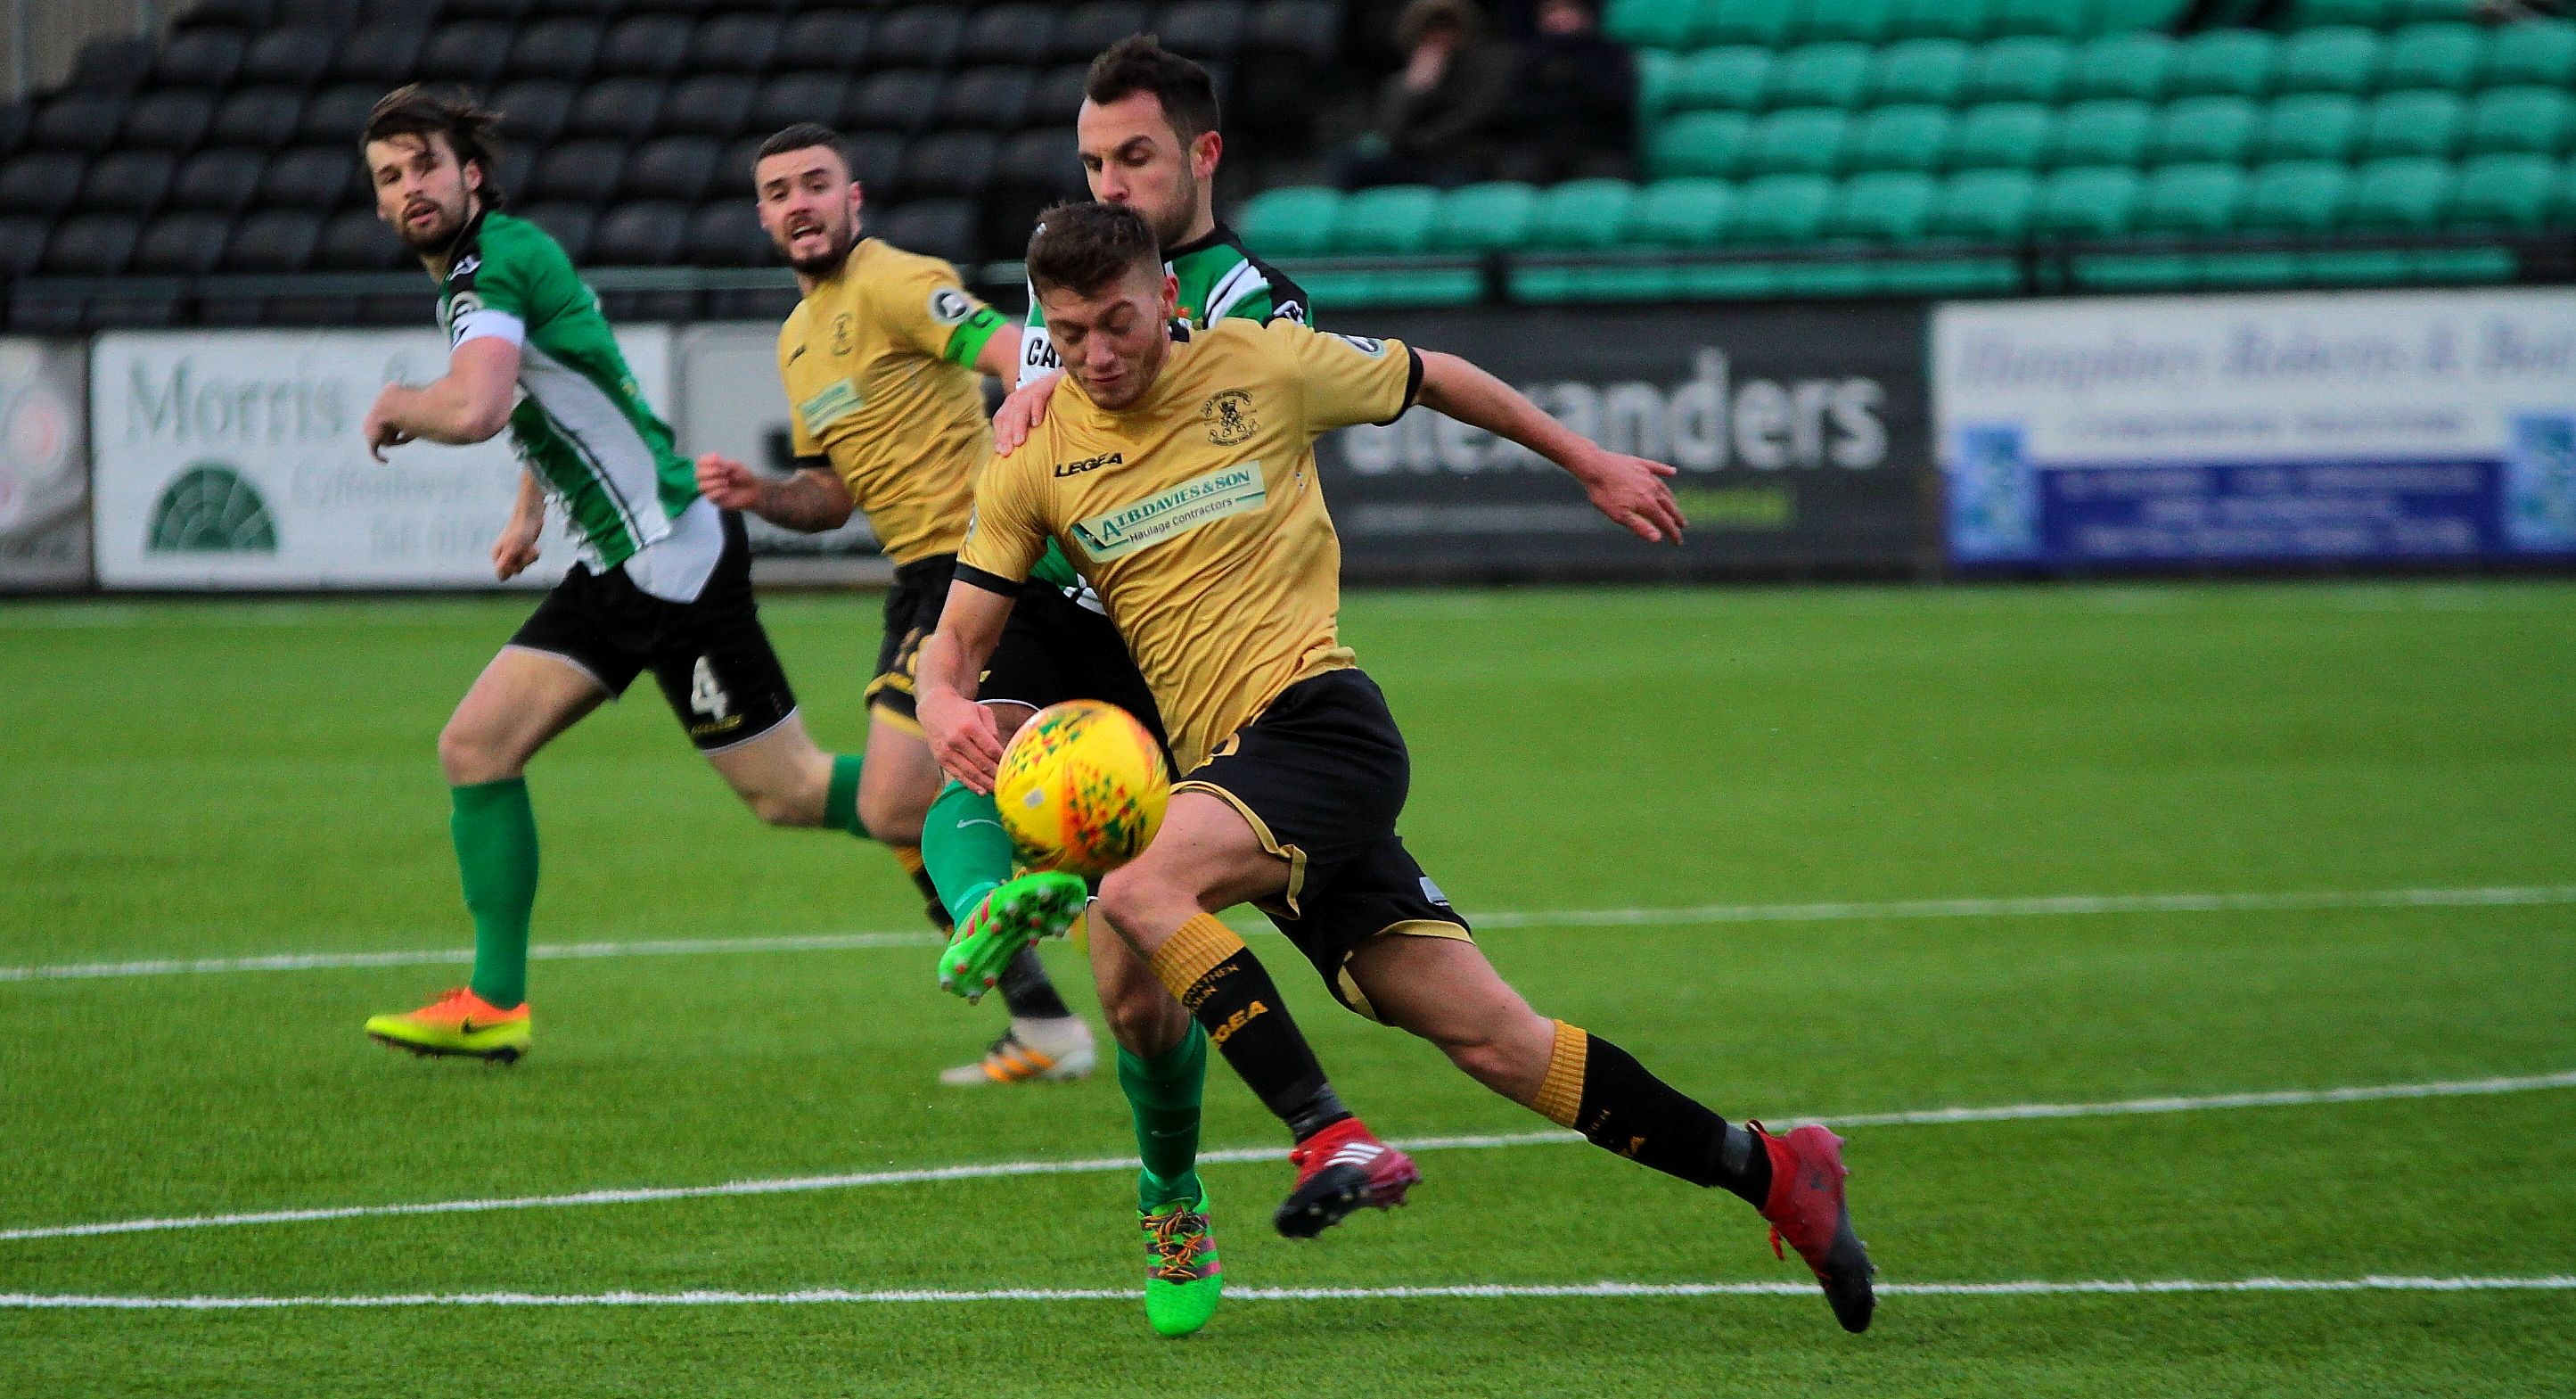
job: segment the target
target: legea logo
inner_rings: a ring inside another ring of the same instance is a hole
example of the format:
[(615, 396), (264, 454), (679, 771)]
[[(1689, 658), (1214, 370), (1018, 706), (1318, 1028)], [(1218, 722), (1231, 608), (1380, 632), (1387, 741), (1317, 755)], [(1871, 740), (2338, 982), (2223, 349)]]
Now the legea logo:
[(146, 548), (151, 553), (275, 553), (278, 546), (275, 524), (258, 489), (228, 463), (202, 460), (187, 467), (164, 488), (155, 506)]

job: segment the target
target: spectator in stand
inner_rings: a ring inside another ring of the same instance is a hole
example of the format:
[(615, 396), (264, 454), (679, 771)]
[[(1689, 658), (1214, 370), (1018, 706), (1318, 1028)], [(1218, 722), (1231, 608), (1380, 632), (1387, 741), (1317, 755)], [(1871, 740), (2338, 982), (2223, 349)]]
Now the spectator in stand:
[(1405, 67), (1385, 80), (1376, 109), (1375, 129), (1354, 146), (1343, 177), (1346, 188), (1415, 183), (1452, 187), (1486, 177), (1496, 154), (1497, 124), (1512, 83), (1514, 59), (1510, 48), (1483, 38), (1483, 17), (1471, 0), (1411, 0), (1400, 17), (1396, 35), (1407, 56)]
[(1523, 45), (1514, 86), (1507, 101), (1509, 129), (1515, 139), (1497, 163), (1496, 177), (1544, 185), (1579, 178), (1633, 178), (1634, 172), (1636, 69), (1629, 49), (1600, 35), (1588, 0), (1542, 0), (1536, 12), (1536, 36)]

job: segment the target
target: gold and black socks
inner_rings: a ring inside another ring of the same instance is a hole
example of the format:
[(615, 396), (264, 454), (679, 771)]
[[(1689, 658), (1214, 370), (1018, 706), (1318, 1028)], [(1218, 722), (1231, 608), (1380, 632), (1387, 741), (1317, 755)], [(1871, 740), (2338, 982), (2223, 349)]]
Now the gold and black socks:
[(1723, 1187), (1761, 1209), (1770, 1187), (1770, 1159), (1750, 1130), (1730, 1123), (1661, 1081), (1616, 1045), (1558, 1020), (1548, 1073), (1529, 1107), (1561, 1125), (1580, 1132), (1595, 1145), (1702, 1187)]
[(1326, 1127), (1353, 1116), (1339, 1101), (1269, 976), (1238, 935), (1213, 916), (1201, 912), (1183, 924), (1148, 960), (1155, 975), (1197, 1022), (1245, 1083), (1289, 1128), (1300, 1143)]

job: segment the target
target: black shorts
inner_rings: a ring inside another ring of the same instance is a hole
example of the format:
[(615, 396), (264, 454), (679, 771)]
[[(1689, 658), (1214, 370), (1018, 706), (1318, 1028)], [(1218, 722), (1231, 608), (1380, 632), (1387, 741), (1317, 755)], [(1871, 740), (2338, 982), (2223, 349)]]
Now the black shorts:
[(1292, 685), (1174, 789), (1203, 791), (1227, 801), (1245, 818), (1268, 851), (1290, 862), (1289, 884), (1280, 899), (1261, 905), (1266, 915), (1315, 966), (1328, 988), (1347, 1008), (1376, 1017), (1344, 966), (1360, 945), (1380, 935), (1427, 936), (1473, 941), (1468, 926), (1405, 848), (1394, 828), (1409, 789), (1409, 754), (1378, 686), (1359, 669), (1341, 669)]
[(787, 719), (797, 707), (785, 673), (758, 619), (745, 531), (737, 514), (722, 512), (723, 546), (717, 564), (694, 603), (675, 603), (643, 592), (621, 567), (597, 574), (577, 563), (512, 637), (509, 646), (559, 657), (584, 671), (613, 696), (622, 696), (640, 672), (651, 668), (672, 710), (699, 751), (712, 753), (759, 738)]
[(935, 630), (947, 598), (955, 562), (953, 553), (925, 557), (897, 567), (883, 605), (883, 634), (874, 675), (865, 691), (865, 703), (902, 728), (917, 735), (920, 731), (915, 710), (915, 674), (919, 645)]
[[(1119, 705), (1135, 716), (1168, 752), (1168, 743), (1153, 696), (1108, 618), (1081, 606), (1052, 585), (1033, 579), (1023, 585), (977, 688), (980, 701), (1016, 701), (1039, 709), (1068, 699), (1098, 699)], [(955, 556), (942, 554), (899, 567), (885, 605), (885, 633), (876, 676), (866, 691), (869, 703), (908, 730), (920, 732), (914, 706), (919, 644), (936, 628), (954, 574)]]

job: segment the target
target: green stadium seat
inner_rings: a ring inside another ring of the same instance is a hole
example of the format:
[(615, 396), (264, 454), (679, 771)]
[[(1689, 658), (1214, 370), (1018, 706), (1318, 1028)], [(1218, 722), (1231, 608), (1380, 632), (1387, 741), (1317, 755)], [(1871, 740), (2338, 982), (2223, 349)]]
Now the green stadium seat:
[(2340, 221), (2346, 227), (2367, 230), (2423, 231), (2434, 227), (2454, 177), (2449, 162), (2421, 157), (2401, 157), (2368, 162), (2360, 166), (2344, 199)]
[(1681, 57), (1670, 50), (1656, 48), (1637, 48), (1632, 51), (1636, 74), (1635, 116), (1638, 130), (1650, 130), (1673, 108), (1673, 77)]
[(2378, 85), (2389, 90), (2420, 88), (2462, 89), (2467, 86), (2481, 56), (2482, 45), (2476, 28), (2463, 23), (2427, 23), (2409, 25), (2395, 32), (2383, 47)]
[(2255, 160), (2301, 159), (2343, 159), (2353, 146), (2360, 126), (2360, 105), (2352, 96), (2336, 93), (2302, 93), (2277, 98), (2266, 108), (2254, 145)]
[(1698, 178), (1658, 180), (1643, 189), (1633, 206), (1624, 240), (1633, 245), (1675, 248), (1705, 247), (1722, 241), (1735, 198), (1735, 188), (1725, 180)]
[(2514, 152), (2521, 153), (2553, 154), (2565, 147), (2572, 126), (2576, 126), (2576, 105), (2563, 90), (2539, 86), (2488, 88), (2470, 106), (2464, 149), (2470, 154)]
[(2464, 105), (2453, 92), (2420, 89), (2382, 94), (2365, 109), (2359, 149), (2361, 158), (2447, 155), (2458, 144)]
[(1940, 188), (1935, 178), (1919, 172), (1890, 170), (1858, 174), (1844, 181), (1828, 207), (1822, 231), (1828, 238), (1855, 238), (1886, 242), (1911, 241), (1923, 236)]
[(1793, 13), (1792, 0), (1699, 0), (1692, 32), (1694, 42), (1702, 44), (1747, 44), (1777, 48), (1784, 42)]
[(1739, 191), (1728, 226), (1728, 240), (1739, 244), (1764, 246), (1815, 241), (1834, 192), (1834, 182), (1820, 174), (1782, 173), (1762, 176), (1745, 184)]
[(2305, 27), (2351, 27), (2374, 29), (2385, 27), (2389, 22), (2391, 0), (2299, 0), (2293, 19), (2299, 25)]
[(1450, 191), (1442, 198), (1430, 234), (1428, 249), (1440, 253), (1477, 253), (1513, 250), (1529, 242), (1541, 195), (1536, 188), (1520, 182), (1498, 181), (1466, 185)]
[(1748, 139), (1750, 122), (1741, 112), (1692, 112), (1669, 120), (1654, 132), (1649, 142), (1649, 168), (1659, 178), (1690, 176), (1728, 176), (1738, 170)]
[(2047, 163), (2062, 166), (2134, 165), (2141, 159), (2153, 121), (2153, 110), (2146, 104), (2135, 100), (2105, 99), (2078, 103), (2061, 111)]
[(1539, 197), (1529, 231), (1528, 246), (1537, 249), (1600, 249), (1620, 244), (1638, 196), (1637, 187), (1628, 181), (1613, 179), (1586, 179), (1566, 182), (1547, 189)]
[(2107, 238), (2127, 231), (2134, 217), (2144, 183), (2135, 169), (2127, 165), (2090, 165), (2057, 170), (2042, 184), (2033, 214), (2033, 229), (2039, 233), (2078, 238)]
[(1998, 39), (1980, 47), (1974, 54), (1961, 98), (1970, 102), (2016, 101), (2055, 102), (2066, 87), (2074, 50), (2063, 40), (2045, 36), (2019, 35)]
[(2140, 233), (2201, 236), (2225, 233), (2234, 227), (2237, 211), (2245, 195), (2245, 176), (2238, 166), (2228, 163), (2192, 163), (2166, 166), (2152, 172), (2138, 208), (2135, 226)]
[(1339, 190), (1320, 186), (1281, 186), (1260, 193), (1244, 206), (1235, 222), (1243, 236), (1274, 255), (1288, 257), (1324, 255), (1330, 248), (1337, 211), (1344, 197)]
[(2576, 24), (2561, 20), (2532, 20), (2498, 27), (2489, 32), (2480, 80), (2489, 85), (2504, 86), (2525, 84), (2564, 87), (2576, 82)]
[(2417, 22), (2465, 22), (2473, 20), (2490, 9), (2489, 0), (2390, 0), (2389, 24), (2403, 24)]
[(2088, 33), (2099, 34), (2166, 29), (2181, 7), (2182, 0), (2098, 0), (2093, 7)]
[(2085, 33), (2091, 6), (2080, 0), (1994, 0), (1989, 13), (1989, 32), (1998, 35), (2044, 35), (2065, 38)]
[(1939, 37), (1972, 40), (1982, 37), (1987, 27), (1988, 0), (1897, 0), (1890, 34), (1892, 38)]
[(1819, 43), (1799, 46), (1784, 53), (1771, 70), (1767, 98), (1770, 106), (1783, 108), (1816, 107), (1850, 108), (1857, 105), (1869, 75), (1873, 49), (1859, 43)]
[(1972, 55), (1970, 46), (1958, 40), (1930, 38), (1904, 41), (1878, 50), (1866, 83), (1869, 102), (1876, 104), (1927, 103), (1947, 106), (1958, 100)]
[(1338, 255), (1376, 255), (1417, 253), (1426, 250), (1441, 201), (1441, 192), (1427, 185), (1396, 185), (1363, 190), (1345, 196), (1334, 220), (1331, 251)]
[(2231, 161), (2243, 160), (2255, 134), (2259, 115), (2255, 104), (2239, 97), (2204, 96), (2184, 98), (2167, 105), (2159, 114), (2150, 140), (2150, 164)]
[(1926, 229), (1931, 235), (1985, 241), (2016, 240), (2026, 232), (2037, 195), (2037, 181), (2029, 171), (2018, 169), (1980, 169), (1955, 172), (1943, 183)]
[(1946, 164), (1959, 169), (2020, 168), (2037, 165), (2055, 127), (2051, 109), (2030, 102), (1987, 103), (1965, 110), (1951, 127)]
[(2321, 232), (2334, 226), (2350, 179), (2341, 163), (2318, 161), (2278, 161), (2256, 167), (2239, 218), (2240, 225), (2246, 229), (2274, 232)]
[(1718, 110), (1755, 110), (1762, 106), (1774, 60), (1768, 49), (1736, 45), (1702, 49), (1681, 57), (1672, 73), (1669, 105), (1673, 111)]
[(2279, 42), (2267, 32), (2240, 27), (2203, 31), (2182, 42), (2171, 74), (2169, 91), (2176, 95), (2215, 95), (2260, 96), (2269, 91), (2278, 57)]
[(1897, 170), (1925, 171), (1937, 169), (1943, 164), (1943, 153), (1952, 118), (1945, 108), (1927, 105), (1905, 105), (1876, 108), (1865, 113), (1853, 129), (1847, 144), (1845, 166), (1856, 171)]
[(2512, 250), (2503, 248), (2420, 249), (2411, 256), (2412, 280), (2424, 282), (2474, 284), (2511, 282), (2518, 278), (2520, 260)]
[(1676, 49), (1692, 43), (1695, 6), (1691, 0), (1611, 0), (1602, 15), (1602, 29), (1607, 35), (1634, 48)]
[(1793, 32), (1799, 42), (1845, 41), (1877, 43), (1886, 35), (1892, 16), (1893, 0), (1806, 0), (1798, 9), (1792, 21)]
[(1798, 173), (1826, 174), (1838, 169), (1850, 122), (1846, 112), (1833, 108), (1811, 107), (1775, 111), (1756, 122), (1747, 140), (1743, 168), (1750, 174)]
[(2110, 98), (2151, 99), (2162, 96), (2179, 47), (2171, 37), (2158, 33), (2135, 31), (2102, 35), (2076, 49), (2065, 95), (2070, 100)]
[(2547, 221), (2552, 190), (2558, 172), (2554, 163), (2543, 156), (2525, 153), (2498, 153), (2476, 156), (2460, 164), (2443, 211), (2443, 222), (2451, 227), (2526, 229), (2539, 227)]
[(2373, 86), (2380, 62), (2380, 38), (2371, 30), (2350, 26), (2323, 26), (2296, 32), (2282, 46), (2275, 90), (2283, 93), (2308, 92), (2363, 93)]

